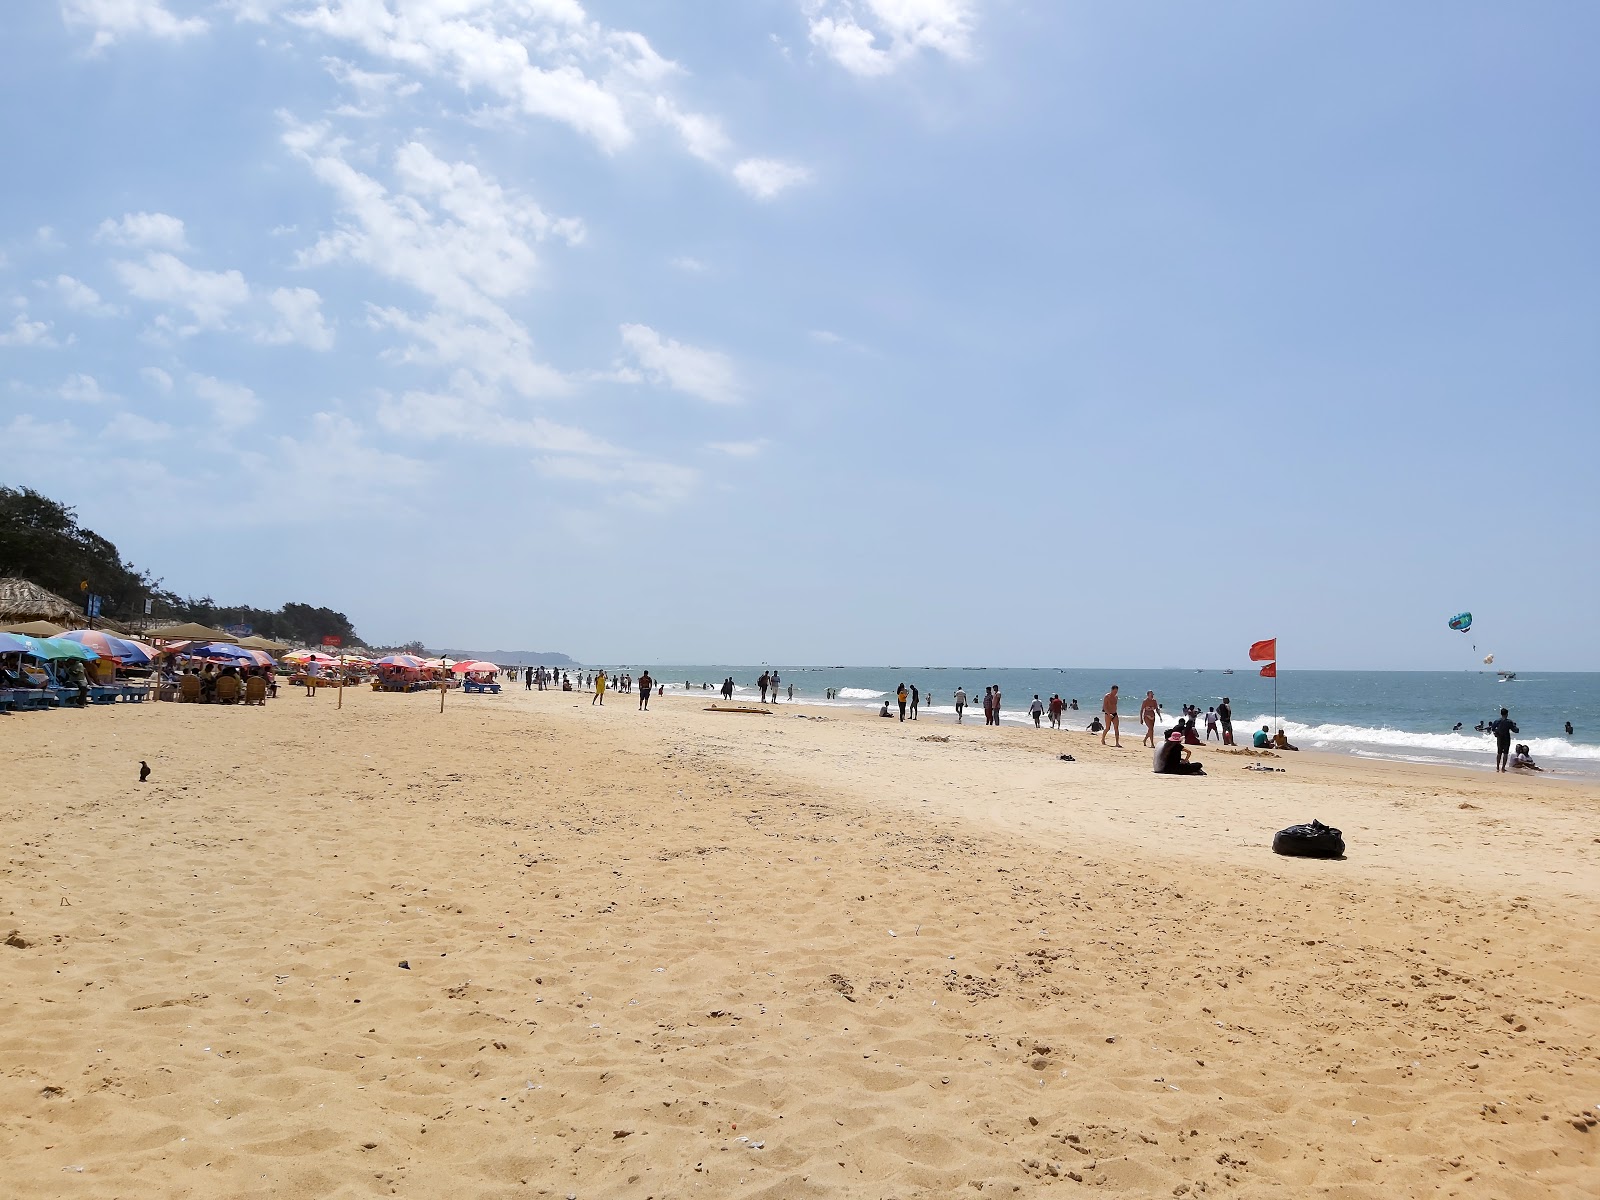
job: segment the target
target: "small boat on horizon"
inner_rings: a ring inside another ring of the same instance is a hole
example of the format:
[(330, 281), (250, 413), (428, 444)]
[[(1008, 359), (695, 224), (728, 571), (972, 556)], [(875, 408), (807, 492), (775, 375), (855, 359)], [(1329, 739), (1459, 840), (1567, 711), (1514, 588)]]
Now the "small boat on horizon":
[(1230, 675), (1234, 674), (1233, 669), (1225, 669), (1222, 673), (1226, 675)]
[(1497, 672), (1500, 682), (1506, 682), (1516, 680), (1516, 672), (1501, 672)]

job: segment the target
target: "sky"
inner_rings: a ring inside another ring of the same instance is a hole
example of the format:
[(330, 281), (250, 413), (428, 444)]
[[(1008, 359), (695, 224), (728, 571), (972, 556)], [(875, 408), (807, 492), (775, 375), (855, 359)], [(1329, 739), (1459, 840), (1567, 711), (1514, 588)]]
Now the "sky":
[[(1600, 397), (1600, 75), (1591, 68), (1600, 8), (1578, 4), (1099, 4), (966, 0), (34, 0), (0, 14), (0, 482), (39, 488), (179, 593), (268, 607), (292, 600), (344, 610), (369, 642), (554, 650), (591, 662), (967, 663), (1149, 667), (1242, 665), (1250, 641), (1278, 635), (1285, 668), (1461, 669), (1475, 644), (1507, 668), (1600, 670)], [(1460, 609), (1477, 615), (1473, 640), (1445, 628)]]

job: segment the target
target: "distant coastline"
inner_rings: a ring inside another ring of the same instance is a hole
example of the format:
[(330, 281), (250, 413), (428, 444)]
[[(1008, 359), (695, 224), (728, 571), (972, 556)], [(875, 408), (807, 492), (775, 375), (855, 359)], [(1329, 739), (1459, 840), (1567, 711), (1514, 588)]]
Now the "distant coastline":
[(429, 658), (441, 656), (456, 660), (481, 660), (491, 662), (503, 667), (520, 666), (542, 666), (575, 667), (581, 664), (563, 653), (520, 650), (490, 650), (444, 649), (436, 652), (428, 651)]

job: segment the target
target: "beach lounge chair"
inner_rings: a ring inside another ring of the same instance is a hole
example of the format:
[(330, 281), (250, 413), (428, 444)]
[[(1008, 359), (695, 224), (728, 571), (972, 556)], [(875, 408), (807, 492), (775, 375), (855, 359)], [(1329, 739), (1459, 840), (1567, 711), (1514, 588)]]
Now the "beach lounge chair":
[(199, 703), (201, 696), (201, 680), (197, 675), (187, 674), (180, 677), (181, 702), (192, 703)]
[(151, 690), (149, 684), (123, 684), (120, 689), (120, 698), (127, 702), (143, 702), (148, 696)]
[(238, 703), (240, 696), (240, 681), (236, 676), (224, 675), (216, 679), (215, 690), (215, 699), (217, 703), (228, 704)]
[(267, 685), (265, 679), (258, 676), (249, 678), (246, 683), (244, 703), (248, 705), (264, 705), (267, 695)]

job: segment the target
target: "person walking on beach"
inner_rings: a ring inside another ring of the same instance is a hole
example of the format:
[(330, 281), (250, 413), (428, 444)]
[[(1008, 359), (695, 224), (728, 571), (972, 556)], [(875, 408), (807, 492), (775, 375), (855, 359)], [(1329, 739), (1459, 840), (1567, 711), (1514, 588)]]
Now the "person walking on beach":
[(1218, 716), (1215, 707), (1209, 707), (1205, 715), (1206, 729), (1206, 741), (1209, 742), (1214, 735), (1220, 738), (1218, 731)]
[(1041, 717), (1044, 711), (1044, 706), (1038, 694), (1034, 694), (1032, 702), (1028, 710), (1034, 721), (1036, 729), (1040, 727), (1040, 723)]
[(758, 679), (757, 683), (760, 689), (761, 701), (765, 704), (767, 697), (767, 692), (770, 680), (769, 674), (764, 671)]
[(920, 701), (920, 693), (917, 686), (914, 684), (910, 686), (910, 720), (917, 720)]
[(594, 696), (591, 701), (591, 706), (598, 704), (603, 705), (607, 682), (605, 673), (603, 669), (594, 676)]
[(962, 688), (958, 686), (953, 695), (955, 709), (958, 721), (958, 723), (963, 723), (963, 715), (967, 700), (966, 694)]
[(1063, 703), (1058, 694), (1053, 693), (1048, 703), (1048, 711), (1051, 729), (1060, 729)]
[(639, 710), (647, 712), (655, 682), (646, 669), (639, 679)]
[(1154, 730), (1156, 722), (1161, 713), (1159, 703), (1152, 690), (1147, 690), (1147, 694), (1141, 704), (1140, 711), (1140, 721), (1146, 726), (1146, 733), (1143, 744), (1153, 748), (1156, 744)]
[(770, 674), (768, 682), (771, 695), (770, 699), (772, 703), (777, 703), (780, 697), (779, 692), (780, 678), (778, 673), (774, 670)]
[(1101, 744), (1105, 745), (1106, 733), (1115, 733), (1115, 746), (1120, 749), (1120, 722), (1118, 712), (1118, 703), (1119, 685), (1112, 685), (1111, 689), (1105, 695), (1102, 700), (1102, 714), (1104, 718), (1104, 727), (1102, 731)]
[(1508, 709), (1501, 707), (1499, 718), (1489, 723), (1488, 730), (1495, 736), (1497, 749), (1495, 766), (1496, 772), (1507, 772), (1512, 734), (1521, 733), (1516, 723), (1509, 719)]
[(1221, 727), (1221, 740), (1223, 745), (1230, 746), (1235, 745), (1232, 723), (1232, 714), (1230, 698), (1225, 696), (1216, 708), (1216, 714)]
[(897, 687), (896, 696), (898, 703), (900, 721), (904, 722), (906, 719), (908, 699), (908, 693), (905, 685), (902, 681)]

